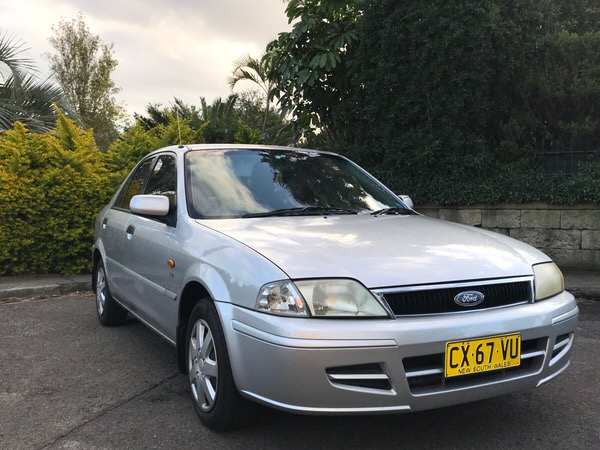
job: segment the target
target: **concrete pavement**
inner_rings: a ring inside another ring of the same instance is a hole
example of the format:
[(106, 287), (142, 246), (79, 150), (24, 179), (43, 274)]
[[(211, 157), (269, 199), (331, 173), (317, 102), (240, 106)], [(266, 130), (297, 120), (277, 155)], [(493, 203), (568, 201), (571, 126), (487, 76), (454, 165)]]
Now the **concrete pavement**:
[(48, 297), (80, 291), (91, 290), (91, 275), (87, 274), (83, 275), (68, 276), (56, 275), (34, 275), (16, 276), (0, 277), (0, 302), (14, 299), (18, 299), (34, 297)]
[[(71, 276), (53, 275), (33, 275), (10, 277), (0, 277), (0, 303), (16, 299), (35, 297), (50, 297), (80, 291), (91, 290), (91, 278), (89, 274)], [(573, 293), (577, 298), (594, 299), (600, 300), (600, 273), (595, 271), (573, 271), (565, 270), (564, 274), (566, 289)]]

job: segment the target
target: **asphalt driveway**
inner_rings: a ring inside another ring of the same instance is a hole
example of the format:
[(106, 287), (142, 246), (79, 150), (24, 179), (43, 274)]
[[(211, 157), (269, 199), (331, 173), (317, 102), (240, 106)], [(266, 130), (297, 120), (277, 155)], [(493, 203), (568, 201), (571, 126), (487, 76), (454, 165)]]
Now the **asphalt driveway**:
[(306, 448), (358, 449), (389, 448), (431, 449), (458, 448), (595, 448), (600, 441), (600, 357), (600, 301), (581, 303), (582, 315), (571, 367), (558, 379), (536, 390), (456, 407), (407, 415), (354, 417), (320, 417), (298, 416), (260, 409), (254, 424), (230, 434), (216, 434), (202, 427), (193, 410), (184, 378), (176, 369), (174, 348), (134, 320), (118, 328), (103, 328), (97, 324), (92, 296), (74, 294), (51, 299), (0, 304), (0, 449), (24, 449), (221, 448), (225, 449)]

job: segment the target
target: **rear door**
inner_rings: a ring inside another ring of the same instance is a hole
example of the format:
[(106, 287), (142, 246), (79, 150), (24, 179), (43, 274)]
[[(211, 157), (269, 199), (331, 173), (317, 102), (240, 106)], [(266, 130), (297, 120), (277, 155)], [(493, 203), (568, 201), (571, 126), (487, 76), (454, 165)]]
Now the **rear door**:
[(125, 258), (127, 254), (124, 244), (125, 236), (125, 231), (131, 215), (129, 208), (129, 201), (135, 195), (142, 193), (153, 163), (155, 158), (148, 158), (137, 165), (122, 188), (112, 207), (103, 219), (101, 226), (102, 240), (105, 250), (107, 275), (112, 294), (123, 303), (130, 304), (127, 293), (132, 282), (125, 269)]

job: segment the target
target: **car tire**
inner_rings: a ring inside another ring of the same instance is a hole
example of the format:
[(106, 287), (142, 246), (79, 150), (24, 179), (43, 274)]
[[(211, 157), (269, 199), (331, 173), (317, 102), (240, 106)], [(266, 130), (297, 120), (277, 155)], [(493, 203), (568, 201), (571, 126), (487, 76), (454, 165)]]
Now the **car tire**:
[(193, 309), (188, 322), (186, 344), (187, 366), (188, 379), (194, 408), (202, 423), (214, 431), (225, 431), (240, 427), (247, 420), (251, 406), (249, 401), (245, 399), (239, 394), (234, 381), (222, 326), (215, 307), (210, 299), (203, 299)]
[(110, 292), (106, 273), (103, 262), (99, 260), (95, 268), (94, 279), (94, 283), (95, 291), (97, 316), (100, 323), (104, 326), (116, 326), (125, 323), (127, 318), (127, 311), (115, 301)]

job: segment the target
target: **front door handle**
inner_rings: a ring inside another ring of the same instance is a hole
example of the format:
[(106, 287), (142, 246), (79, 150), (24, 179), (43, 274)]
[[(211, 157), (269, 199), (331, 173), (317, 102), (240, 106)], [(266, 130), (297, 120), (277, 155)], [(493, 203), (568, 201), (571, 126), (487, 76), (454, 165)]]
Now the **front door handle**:
[(129, 238), (130, 240), (133, 236), (135, 229), (136, 228), (132, 225), (129, 225), (126, 230), (128, 240)]

